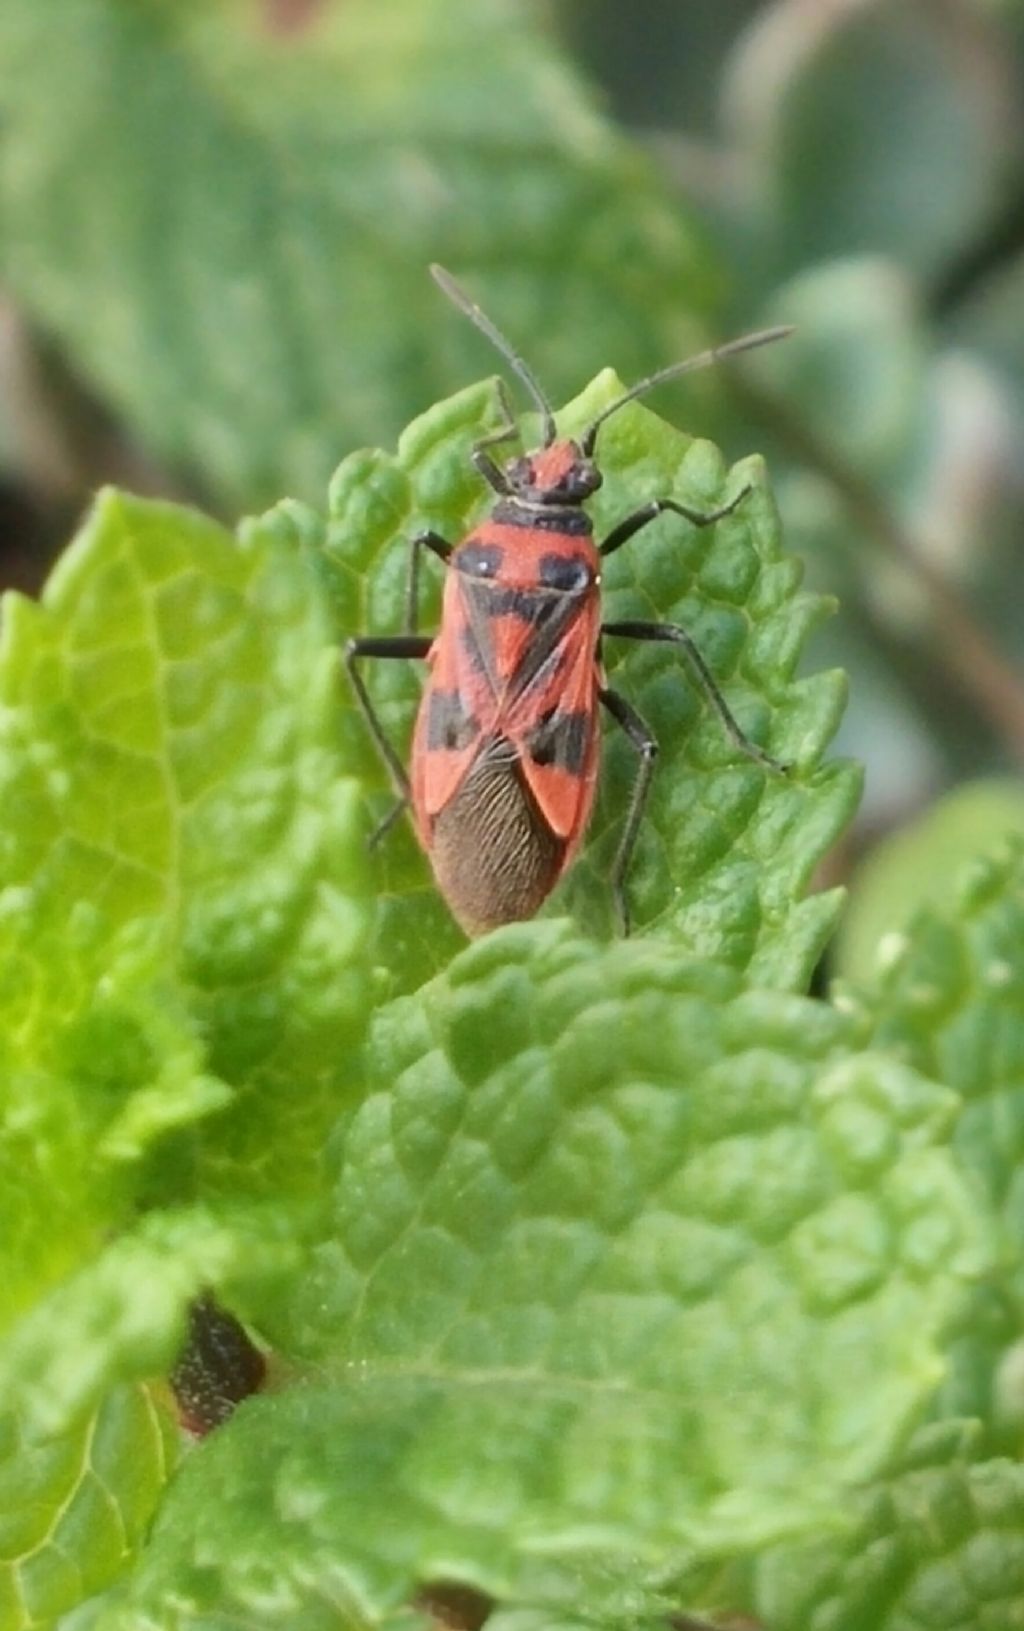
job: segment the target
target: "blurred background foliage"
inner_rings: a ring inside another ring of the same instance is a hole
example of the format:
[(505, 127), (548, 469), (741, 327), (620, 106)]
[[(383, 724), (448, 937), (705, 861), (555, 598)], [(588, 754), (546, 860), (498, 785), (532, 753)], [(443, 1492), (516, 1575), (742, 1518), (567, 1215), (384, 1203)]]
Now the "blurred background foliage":
[[(568, 397), (605, 362), (629, 377), (762, 322), (794, 321), (797, 337), (749, 366), (667, 389), (658, 408), (738, 453), (767, 452), (791, 545), (806, 555), (813, 584), (837, 592), (842, 608), (815, 657), (849, 668), (853, 696), (840, 746), (869, 767), (861, 820), (829, 879), (854, 878), (854, 905), (838, 966), (861, 973), (881, 935), (921, 896), (942, 891), (955, 863), (1024, 818), (1024, 96), (1023, 0), (387, 0), (7, 0), (0, 9), (0, 580), (35, 588), (95, 486), (104, 481), (195, 500), (231, 520), (290, 493), (321, 507), (330, 470), (355, 445), (392, 442), (409, 416), (496, 366), (479, 337), (441, 302), (424, 273), (430, 259), (452, 267), (521, 346), (555, 397)], [(933, 803), (962, 783), (973, 784), (936, 818)]]

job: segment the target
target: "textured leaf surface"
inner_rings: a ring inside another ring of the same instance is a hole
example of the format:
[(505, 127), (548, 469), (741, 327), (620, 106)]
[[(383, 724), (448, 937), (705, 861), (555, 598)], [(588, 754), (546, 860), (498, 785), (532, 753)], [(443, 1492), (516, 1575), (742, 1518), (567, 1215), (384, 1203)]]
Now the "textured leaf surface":
[[(843, 1004), (859, 1012), (873, 1043), (899, 1055), (915, 1068), (959, 1091), (964, 1100), (952, 1140), (956, 1156), (1003, 1220), (1003, 1271), (973, 1302), (956, 1347), (957, 1361), (946, 1404), (955, 1413), (980, 1415), (989, 1427), (1009, 1432), (1017, 1443), (1024, 1410), (1010, 1345), (1018, 1340), (1024, 1304), (1021, 1252), (1024, 1236), (1024, 853), (1019, 843), (1004, 848), (994, 859), (973, 864), (947, 883), (948, 905), (925, 910), (902, 932), (894, 931), (885, 939), (885, 968), (874, 986), (843, 991)], [(1001, 1398), (1000, 1366), (1009, 1362), (1008, 1387)]]
[(15, 1416), (0, 1417), (0, 1628), (4, 1631), (27, 1631), (51, 1627), (63, 1613), (116, 1577), (142, 1540), (175, 1457), (173, 1426), (147, 1389), (122, 1388), (109, 1395), (97, 1413), (61, 1437), (42, 1441), (24, 1436)]
[(59, 1434), (78, 1421), (119, 1380), (167, 1375), (186, 1338), (186, 1306), (210, 1288), (266, 1301), (301, 1268), (301, 1250), (290, 1208), (266, 1204), (250, 1208), (218, 1206), (215, 1210), (198, 1205), (147, 1213), (141, 1222), (109, 1243), (24, 1315), (0, 1350), (0, 1395), (21, 1407), (27, 1425), (35, 1432)]
[(631, 371), (688, 348), (694, 307), (707, 304), (707, 271), (677, 207), (604, 121), (526, 8), (488, 0), (332, 0), (306, 8), (296, 27), (274, 26), (277, 8), (236, 0), (177, 7), (131, 0), (62, 0), (57, 10), (29, 0), (6, 0), (0, 11), (0, 272), (33, 317), (60, 340), (78, 369), (154, 451), (199, 471), (232, 506), (250, 508), (289, 492), (317, 499), (342, 448), (395, 433), (408, 415), (435, 396), (455, 357), (466, 367), (475, 342), (441, 306), (424, 268), (440, 256), (481, 279), (489, 304), (522, 333), (545, 331), (545, 370), (555, 389), (568, 389), (584, 345)]
[(334, 1226), (280, 1317), (277, 1342), (316, 1367), (317, 1383), (248, 1405), (195, 1455), (173, 1492), (116, 1626), (218, 1624), (323, 1626), (393, 1613), (422, 1581), (450, 1577), (523, 1602), (583, 1599), (597, 1613), (631, 1583), (636, 1606), (688, 1549), (744, 1548), (843, 1514), (845, 1484), (872, 1476), (941, 1375), (939, 1339), (987, 1252), (983, 1217), (940, 1142), (957, 1105), (949, 1093), (881, 1055), (848, 1056), (848, 1024), (822, 1004), (742, 990), (734, 974), (688, 964), (655, 942), (599, 947), (555, 923), (497, 933), (459, 958), (446, 978), (380, 1012), (372, 1052), (377, 1088), (334, 1140)]
[(0, 1059), (4, 1117), (0, 1151), (0, 1207), (6, 1252), (0, 1307), (6, 1325), (49, 1287), (92, 1262), (99, 1247), (145, 1203), (186, 1201), (192, 1196), (283, 1200), (313, 1191), (317, 1151), (352, 1077), (351, 1053), (364, 1021), (362, 862), (353, 785), (343, 780), (333, 732), (337, 664), (327, 607), (302, 554), (272, 526), (252, 528), (244, 544), (189, 511), (104, 494), (37, 604), (8, 597), (0, 653)]
[[(778, 524), (760, 461), (750, 458), (729, 471), (712, 445), (689, 438), (640, 407), (623, 410), (603, 431), (600, 452), (606, 483), (592, 505), (597, 537), (653, 496), (672, 496), (704, 512), (751, 486), (738, 511), (709, 531), (675, 517), (663, 516), (607, 562), (604, 603), (608, 618), (678, 621), (695, 638), (744, 729), (793, 770), (788, 777), (768, 773), (733, 748), (676, 651), (609, 640), (608, 675), (649, 722), (663, 750), (629, 885), (635, 928), (656, 930), (695, 954), (748, 970), (760, 983), (802, 989), (839, 909), (836, 894), (803, 899), (813, 867), (853, 811), (859, 782), (852, 766), (818, 764), (843, 708), (841, 675), (794, 676), (806, 638), (831, 608), (823, 597), (799, 591), (800, 565), (782, 552)], [(479, 384), (441, 404), (408, 427), (395, 458), (379, 453), (354, 454), (341, 465), (332, 488), (328, 543), (338, 621), (344, 634), (401, 629), (408, 537), (428, 525), (455, 541), (487, 510), (487, 492), (467, 461), (470, 442), (495, 420), (494, 388)], [(398, 829), (381, 845), (377, 865), (383, 900), (377, 941), (380, 965), (407, 982), (440, 968), (461, 938), (429, 883), (429, 872), (409, 832)], [(615, 932), (607, 881), (636, 769), (636, 754), (620, 732), (610, 733), (599, 801), (585, 856), (551, 906), (601, 934)], [(373, 696), (392, 739), (405, 751), (422, 676), (422, 664), (366, 664)], [(361, 718), (353, 708), (345, 744), (351, 762), (361, 764), (367, 788), (382, 790), (387, 784)], [(579, 430), (621, 387), (606, 373), (564, 412), (565, 429)], [(425, 563), (421, 628), (436, 628), (440, 567)], [(391, 792), (373, 807), (387, 810)]]
[(959, 1631), (1017, 1631), (1024, 1625), (1024, 1468), (1008, 1459), (978, 1460), (971, 1433), (949, 1424), (920, 1436), (896, 1473), (863, 1493), (855, 1504), (856, 1520), (843, 1540), (791, 1548), (769, 1557), (759, 1570), (758, 1610), (774, 1631)]

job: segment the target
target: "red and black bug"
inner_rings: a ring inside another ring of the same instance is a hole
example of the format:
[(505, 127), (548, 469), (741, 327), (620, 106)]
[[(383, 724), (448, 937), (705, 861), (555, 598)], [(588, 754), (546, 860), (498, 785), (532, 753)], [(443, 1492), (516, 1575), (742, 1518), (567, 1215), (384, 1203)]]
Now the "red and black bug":
[[(617, 409), (664, 381), (784, 336), (784, 327), (760, 331), (655, 372), (603, 409), (578, 440), (558, 437), (553, 408), (521, 357), (446, 271), (435, 265), (430, 271), (443, 291), (493, 343), (528, 390), (542, 417), (543, 441), (537, 450), (497, 465), (489, 449), (519, 434), (507, 397), (499, 386), (504, 422), (473, 447), (473, 465), (498, 496), (489, 516), (455, 546), (431, 530), (411, 539), (407, 634), (395, 637), (351, 639), (344, 654), (351, 682), (400, 799), (395, 815), (410, 805), (418, 834), (451, 912), (470, 936), (534, 914), (573, 860), (589, 822), (599, 766), (599, 703), (622, 728), (639, 755), (639, 767), (610, 881), (624, 932), (629, 925), (625, 883), (657, 755), (657, 743), (644, 721), (625, 698), (607, 686), (600, 656), (603, 637), (671, 643), (680, 649), (731, 739), (746, 755), (774, 771), (784, 768), (743, 735), (691, 636), (671, 623), (601, 622), (601, 562), (667, 510), (706, 528), (736, 510), (748, 488), (714, 511), (701, 512), (670, 498), (655, 498), (621, 520), (598, 546), (584, 503), (603, 483), (594, 455), (599, 429)], [(363, 658), (424, 659), (430, 667), (413, 737), (410, 775), (384, 733), (357, 665)], [(416, 633), (418, 561), (425, 547), (447, 567), (440, 632), (434, 638)]]

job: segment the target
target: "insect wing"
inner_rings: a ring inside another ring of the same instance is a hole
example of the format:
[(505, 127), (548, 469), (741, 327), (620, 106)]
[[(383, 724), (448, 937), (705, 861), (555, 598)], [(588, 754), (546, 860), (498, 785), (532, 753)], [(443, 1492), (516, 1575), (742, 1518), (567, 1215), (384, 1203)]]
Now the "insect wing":
[(450, 802), (470, 769), (482, 743), (493, 729), (496, 715), (496, 700), (487, 657), (468, 619), (459, 574), (451, 572), (446, 580), (441, 631), (428, 657), (431, 670), (419, 710), (413, 744), (412, 767), (413, 804), (421, 830)]
[(599, 672), (595, 657), (599, 611), (596, 598), (579, 607), (565, 627), (547, 660), (518, 692), (509, 718), (509, 734), (517, 749), (524, 775), (545, 822), (557, 836), (574, 841), (586, 826), (593, 800), (598, 757), (598, 698)]

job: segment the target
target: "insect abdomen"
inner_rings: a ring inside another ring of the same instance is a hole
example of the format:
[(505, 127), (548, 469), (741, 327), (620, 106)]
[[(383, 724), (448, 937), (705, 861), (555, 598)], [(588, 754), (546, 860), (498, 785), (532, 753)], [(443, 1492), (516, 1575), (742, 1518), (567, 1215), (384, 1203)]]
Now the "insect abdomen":
[(503, 924), (532, 917), (549, 894), (567, 861), (567, 840), (554, 833), (542, 817), (527, 785), (515, 749), (505, 738), (498, 736), (484, 747), (458, 789), (433, 820), (429, 850), (438, 885), (460, 925), (473, 937)]

